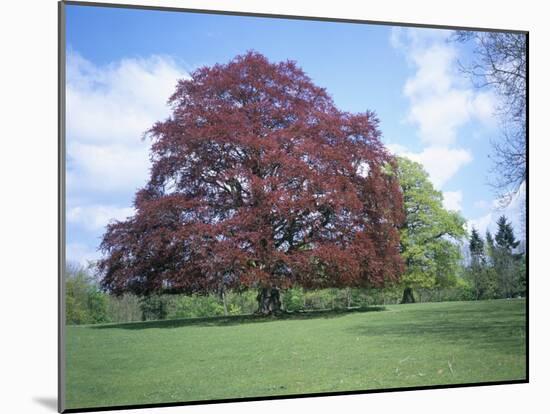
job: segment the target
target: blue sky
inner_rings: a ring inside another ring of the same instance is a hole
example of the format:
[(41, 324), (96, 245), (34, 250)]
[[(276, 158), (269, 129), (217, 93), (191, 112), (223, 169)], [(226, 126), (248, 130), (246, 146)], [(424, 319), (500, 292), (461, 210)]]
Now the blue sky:
[[(295, 60), (318, 86), (325, 87), (339, 108), (353, 112), (374, 110), (380, 118), (384, 142), (393, 152), (408, 156), (424, 165), (436, 187), (444, 193), (446, 207), (460, 211), (469, 222), (484, 231), (488, 226), (492, 231), (496, 217), (503, 213), (494, 209), (494, 196), (488, 184), (490, 141), (499, 138), (499, 124), (493, 112), (499, 103), (490, 90), (476, 90), (458, 68), (457, 61), (467, 62), (472, 58), (469, 46), (448, 42), (449, 31), (441, 30), (402, 28), (380, 25), (352, 24), (93, 7), (68, 5), (67, 14), (67, 260), (81, 263), (98, 258), (97, 248), (106, 223), (132, 214), (132, 202), (135, 191), (146, 182), (148, 169), (148, 142), (141, 139), (143, 132), (157, 120), (166, 117), (169, 113), (165, 103), (174, 88), (176, 79), (185, 77), (197, 67), (225, 62), (249, 50), (257, 50), (272, 61)], [(512, 204), (506, 212), (518, 226), (518, 203)]]

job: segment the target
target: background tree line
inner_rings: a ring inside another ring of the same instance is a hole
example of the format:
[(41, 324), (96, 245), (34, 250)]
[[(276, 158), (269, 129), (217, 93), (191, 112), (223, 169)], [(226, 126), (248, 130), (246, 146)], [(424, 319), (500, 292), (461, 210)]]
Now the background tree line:
[(524, 252), (519, 249), (520, 241), (516, 240), (513, 229), (505, 216), (501, 216), (497, 223), (498, 228), (494, 238), (488, 230), (484, 241), (475, 228), (472, 229), (469, 241), (470, 263), (465, 274), (472, 287), (476, 299), (524, 297), (526, 290), (526, 260)]
[[(80, 300), (73, 300), (74, 290), (67, 290), (67, 324), (84, 324), (132, 322), (154, 320), (244, 315), (253, 314), (257, 309), (257, 292), (251, 290), (240, 292), (227, 292), (225, 300), (227, 313), (224, 309), (224, 300), (217, 294), (201, 295), (186, 295), (180, 294), (152, 295), (141, 297), (131, 294), (125, 294), (118, 297), (101, 291), (96, 282), (86, 269), (79, 269), (77, 274), (68, 274), (67, 285), (73, 284), (75, 277), (79, 279), (78, 283), (85, 287), (78, 292)], [(299, 287), (287, 289), (281, 293), (282, 309), (287, 312), (298, 312), (353, 309), (371, 306), (401, 303), (403, 288), (396, 286), (382, 289), (366, 289), (362, 288), (305, 290)], [(420, 288), (414, 292), (418, 302), (472, 300), (473, 295), (468, 283), (458, 277), (456, 286), (443, 288), (425, 289)]]

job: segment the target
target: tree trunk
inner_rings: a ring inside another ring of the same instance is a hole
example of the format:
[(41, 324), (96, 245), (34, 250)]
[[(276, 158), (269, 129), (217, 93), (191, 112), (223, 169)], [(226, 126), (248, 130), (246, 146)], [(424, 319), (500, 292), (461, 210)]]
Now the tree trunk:
[(226, 291), (222, 289), (221, 293), (222, 303), (223, 301), (224, 316), (228, 316), (227, 300), (225, 292)]
[(257, 296), (258, 306), (257, 314), (268, 315), (281, 313), (281, 309), (280, 292), (278, 288), (261, 288)]
[(403, 296), (401, 302), (403, 304), (411, 303), (415, 303), (415, 301), (412, 289), (413, 288), (407, 287), (404, 289)]

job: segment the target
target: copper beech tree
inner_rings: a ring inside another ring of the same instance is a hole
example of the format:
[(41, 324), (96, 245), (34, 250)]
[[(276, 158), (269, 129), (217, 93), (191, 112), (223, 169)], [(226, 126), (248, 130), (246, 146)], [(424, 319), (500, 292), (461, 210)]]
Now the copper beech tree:
[(261, 54), (250, 52), (225, 64), (197, 69), (188, 80), (180, 80), (169, 102), (173, 111), (169, 118), (154, 125), (148, 132), (152, 139), (150, 180), (135, 196), (135, 216), (108, 225), (101, 246), (104, 256), (98, 265), (104, 288), (116, 294), (131, 292), (140, 295), (155, 293), (218, 293), (231, 289), (258, 289), (259, 312), (266, 314), (280, 311), (279, 290), (297, 285), (307, 288), (379, 286), (399, 278), (403, 266), (399, 251), (398, 227), (403, 219), (402, 194), (394, 171), (395, 161), (381, 143), (377, 117), (372, 113), (352, 114), (339, 111), (324, 89), (316, 86), (294, 62), (271, 63)]

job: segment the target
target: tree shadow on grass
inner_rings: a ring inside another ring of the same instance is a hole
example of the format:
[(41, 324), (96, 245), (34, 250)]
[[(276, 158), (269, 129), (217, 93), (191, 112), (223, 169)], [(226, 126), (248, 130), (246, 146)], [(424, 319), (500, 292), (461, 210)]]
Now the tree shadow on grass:
[(347, 329), (355, 335), (374, 336), (383, 337), (388, 340), (396, 340), (405, 341), (409, 344), (427, 342), (433, 343), (438, 342), (452, 343), (487, 350), (495, 350), (507, 354), (517, 354), (518, 349), (525, 345), (526, 320), (523, 312), (514, 310), (495, 312), (484, 308), (472, 309), (462, 307), (446, 311), (432, 312), (411, 310), (407, 318), (394, 320), (390, 323), (375, 323), (363, 321)]
[(188, 326), (231, 326), (252, 323), (264, 323), (285, 320), (298, 320), (317, 319), (321, 318), (326, 319), (340, 317), (353, 313), (378, 312), (386, 309), (382, 306), (371, 306), (358, 308), (296, 312), (284, 312), (278, 315), (268, 316), (254, 314), (250, 315), (227, 316), (200, 318), (175, 319), (125, 323), (121, 323), (94, 325), (89, 327), (93, 329), (122, 329), (137, 330), (157, 328), (176, 328)]

